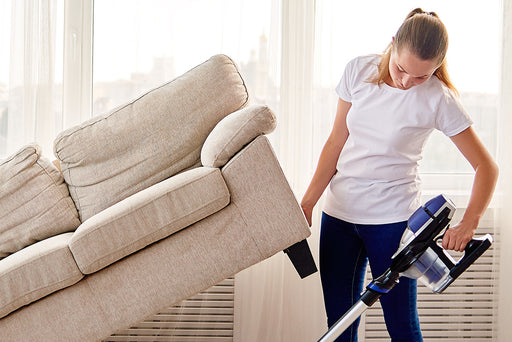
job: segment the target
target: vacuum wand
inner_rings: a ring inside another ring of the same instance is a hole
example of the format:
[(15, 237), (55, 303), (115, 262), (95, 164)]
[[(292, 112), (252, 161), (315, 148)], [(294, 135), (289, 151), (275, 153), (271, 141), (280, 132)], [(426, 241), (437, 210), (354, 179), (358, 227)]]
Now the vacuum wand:
[[(377, 301), (380, 296), (390, 291), (398, 282), (399, 274), (388, 269), (385, 273), (380, 276), (367, 287), (366, 291), (362, 294), (360, 299), (352, 306), (350, 310), (341, 317), (321, 338), (318, 342), (333, 342), (342, 333), (360, 316), (371, 306)], [(374, 285), (379, 282), (381, 286)]]
[[(318, 342), (332, 342), (352, 324), (358, 317), (364, 313), (371, 304), (366, 304), (361, 296), (361, 299), (354, 304), (351, 309), (340, 318), (332, 328), (327, 331), (321, 338)], [(367, 290), (363, 295), (364, 297), (368, 292)], [(376, 301), (380, 295), (375, 298), (375, 302)]]
[(492, 237), (488, 234), (480, 238), (471, 240), (466, 246), (463, 257), (457, 262), (446, 252), (438, 242), (442, 237), (442, 233), (448, 226), (455, 210), (455, 205), (443, 195), (439, 195), (431, 200), (414, 212), (408, 220), (408, 224), (402, 236), (399, 248), (392, 258), (391, 266), (385, 272), (370, 283), (361, 297), (321, 338), (318, 342), (332, 342), (340, 335), (363, 313), (376, 302), (379, 297), (389, 292), (398, 282), (400, 276), (405, 276), (413, 279), (417, 279), (434, 292), (441, 293), (445, 289), (486, 251), (492, 243)]

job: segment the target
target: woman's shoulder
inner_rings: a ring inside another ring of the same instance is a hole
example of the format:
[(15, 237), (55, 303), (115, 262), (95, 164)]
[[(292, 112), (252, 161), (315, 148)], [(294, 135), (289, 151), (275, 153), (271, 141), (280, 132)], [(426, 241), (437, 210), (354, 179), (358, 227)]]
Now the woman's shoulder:
[(346, 74), (350, 75), (354, 79), (358, 79), (365, 80), (376, 72), (378, 71), (378, 66), (382, 56), (375, 54), (370, 55), (363, 55), (356, 57), (352, 59), (347, 63), (346, 70)]
[(437, 76), (433, 75), (428, 81), (424, 83), (424, 87), (421, 87), (424, 91), (428, 93), (429, 96), (435, 96), (438, 100), (449, 101), (457, 101), (458, 99), (457, 95), (444, 84)]
[(348, 62), (347, 66), (354, 68), (362, 69), (368, 67), (374, 67), (379, 65), (381, 58), (381, 56), (377, 54), (367, 54), (369, 55), (364, 55), (358, 56), (352, 59)]

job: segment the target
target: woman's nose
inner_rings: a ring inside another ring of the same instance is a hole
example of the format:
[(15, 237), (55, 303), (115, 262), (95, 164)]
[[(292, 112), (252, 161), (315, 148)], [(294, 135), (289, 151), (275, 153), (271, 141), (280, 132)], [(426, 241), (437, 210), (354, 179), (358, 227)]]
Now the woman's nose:
[(404, 75), (402, 79), (402, 84), (404, 88), (408, 88), (413, 85), (413, 79), (408, 75)]

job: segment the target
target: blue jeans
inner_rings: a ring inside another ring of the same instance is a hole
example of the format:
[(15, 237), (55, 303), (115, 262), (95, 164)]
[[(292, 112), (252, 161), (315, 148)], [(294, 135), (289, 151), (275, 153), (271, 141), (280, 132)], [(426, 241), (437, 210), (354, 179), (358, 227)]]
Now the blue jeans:
[[(407, 221), (390, 224), (376, 225), (364, 225), (348, 223), (323, 213), (320, 238), (320, 273), (329, 328), (359, 299), (363, 289), (366, 266), (369, 260), (373, 278), (382, 274), (391, 264), (391, 256), (397, 251), (401, 237), (407, 225)], [(398, 284), (387, 294), (380, 297), (381, 304), (387, 329), (393, 342), (403, 341), (412, 342), (423, 341), (419, 325), (416, 300), (417, 295), (416, 280), (401, 277)], [(356, 342), (359, 319), (335, 341), (340, 342)]]

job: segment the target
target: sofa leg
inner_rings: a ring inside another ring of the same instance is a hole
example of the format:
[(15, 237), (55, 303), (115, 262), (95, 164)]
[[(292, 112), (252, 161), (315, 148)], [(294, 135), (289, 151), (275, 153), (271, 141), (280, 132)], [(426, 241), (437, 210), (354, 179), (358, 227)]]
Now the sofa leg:
[(302, 279), (318, 271), (310, 249), (306, 239), (305, 239), (285, 249), (283, 252), (287, 254), (299, 275)]

